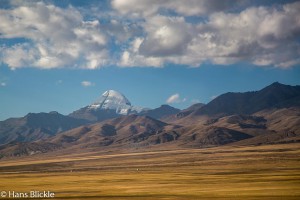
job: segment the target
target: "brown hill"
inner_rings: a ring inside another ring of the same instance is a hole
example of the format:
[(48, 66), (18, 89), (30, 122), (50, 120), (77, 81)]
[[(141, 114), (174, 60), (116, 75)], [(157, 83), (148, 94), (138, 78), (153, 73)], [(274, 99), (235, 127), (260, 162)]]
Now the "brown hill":
[(216, 118), (214, 117), (208, 117), (196, 118), (192, 121), (183, 125), (178, 125), (170, 124), (145, 116), (132, 115), (120, 117), (89, 125), (82, 126), (65, 132), (60, 133), (45, 140), (41, 140), (29, 143), (15, 143), (0, 146), (0, 153), (1, 157), (5, 157), (21, 155), (31, 155), (39, 153), (45, 153), (58, 150), (63, 153), (81, 152), (88, 151), (125, 151), (140, 150), (146, 148), (158, 149), (199, 148), (226, 145), (253, 145), (298, 142), (300, 141), (300, 107), (291, 107), (293, 108), (273, 109), (264, 110), (251, 115), (233, 115)]
[(49, 113), (28, 113), (25, 117), (8, 119), (0, 122), (0, 144), (6, 144), (12, 142), (28, 142), (50, 137), (56, 134), (82, 125), (87, 123), (87, 121), (80, 119), (76, 119), (66, 116), (60, 114), (56, 112), (51, 112)]
[(157, 108), (144, 111), (139, 114), (139, 115), (143, 115), (151, 117), (157, 119), (163, 119), (172, 115), (174, 115), (180, 112), (180, 109), (178, 109), (168, 105), (163, 105)]
[[(42, 123), (43, 128), (51, 127), (56, 133), (49, 134), (47, 139), (36, 138), (34, 142), (22, 143), (28, 140), (22, 140), (0, 146), (0, 156), (4, 157), (24, 155), (31, 155), (39, 153), (59, 152), (63, 154), (76, 152), (111, 151), (143, 151), (150, 148), (153, 150), (188, 148), (193, 147), (200, 148), (225, 145), (256, 145), (281, 143), (300, 142), (300, 109), (297, 95), (298, 95), (299, 86), (287, 86), (276, 83), (257, 92), (244, 93), (221, 95), (218, 101), (213, 100), (212, 102), (206, 105), (199, 104), (168, 117), (164, 117), (162, 122), (149, 116), (132, 115), (128, 115), (78, 127), (70, 130), (67, 122), (75, 119), (62, 117), (61, 120), (49, 120), (50, 118), (34, 118), (36, 123), (29, 123), (27, 117), (26, 125), (38, 129)], [(24, 127), (21, 120), (13, 120), (5, 122), (15, 124), (15, 127)], [(213, 105), (217, 106), (208, 113), (204, 114), (202, 111), (211, 107)], [(31, 135), (25, 130), (23, 137), (28, 134), (29, 140)], [(10, 128), (14, 126), (2, 126), (0, 129)], [(63, 128), (68, 131), (57, 132)], [(14, 134), (6, 134), (6, 136), (14, 136)], [(215, 112), (218, 107), (219, 112)], [(230, 102), (229, 97), (233, 98)], [(59, 124), (64, 122), (63, 126)]]
[(192, 114), (197, 115), (211, 115), (209, 116), (217, 115), (221, 115), (244, 114), (248, 115), (267, 109), (278, 108), (287, 108), (295, 106), (300, 106), (300, 86), (294, 86), (286, 85), (276, 82), (258, 91), (252, 92), (239, 93), (235, 93), (231, 92), (223, 94), (219, 96), (210, 102), (206, 105), (200, 108)]
[(125, 116), (90, 125), (83, 126), (61, 133), (46, 140), (40, 140), (30, 143), (18, 143), (2, 146), (0, 153), (1, 157), (15, 155), (32, 155), (36, 153), (41, 153), (53, 151), (59, 149), (87, 149), (98, 148), (102, 149), (108, 147), (112, 149), (119, 148), (136, 148), (163, 143), (176, 140), (177, 140), (180, 134), (175, 131), (181, 127), (179, 126), (170, 125), (147, 116), (129, 115), (130, 116)]

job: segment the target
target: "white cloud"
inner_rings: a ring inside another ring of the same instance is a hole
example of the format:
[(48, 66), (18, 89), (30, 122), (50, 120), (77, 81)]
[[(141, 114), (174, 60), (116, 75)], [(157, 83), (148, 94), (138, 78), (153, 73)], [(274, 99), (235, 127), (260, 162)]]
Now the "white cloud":
[[(271, 6), (250, 7), (246, 8), (238, 6), (247, 1), (226, 0), (222, 1), (216, 0), (167, 0), (163, 1), (155, 0), (111, 0), (112, 10), (103, 11), (92, 7), (90, 11), (69, 6), (64, 8), (41, 2), (12, 0), (10, 9), (0, 9), (0, 39), (8, 40), (21, 39), (21, 42), (11, 44), (3, 43), (0, 47), (0, 61), (6, 64), (12, 69), (27, 67), (33, 67), (45, 69), (60, 68), (74, 68), (95, 69), (103, 66), (112, 65), (123, 67), (162, 67), (170, 63), (198, 67), (204, 62), (226, 65), (241, 62), (247, 62), (259, 66), (273, 66), (281, 68), (287, 68), (300, 64), (300, 2)], [(200, 17), (200, 20), (189, 20), (189, 17)]]
[(177, 93), (172, 95), (165, 101), (168, 103), (179, 103), (180, 101), (180, 95)]
[(193, 66), (198, 66), (207, 61), (217, 64), (227, 65), (239, 62), (249, 62), (259, 66), (272, 65), (278, 67), (285, 68), (300, 64), (299, 56), (300, 52), (299, 36), (300, 30), (300, 12), (296, 12), (300, 9), (300, 1), (292, 4), (287, 4), (281, 7), (254, 7), (248, 8), (238, 13), (233, 13), (217, 12), (210, 15), (207, 21), (196, 24), (191, 24), (186, 21), (184, 17), (176, 17), (157, 15), (149, 16), (145, 17), (145, 21), (142, 25), (145, 33), (143, 37), (138, 37), (132, 42), (130, 47), (126, 49), (121, 57), (120, 65), (125, 66), (150, 66), (161, 67), (168, 63), (182, 64)]
[(164, 57), (172, 55), (179, 55), (183, 54), (186, 50), (187, 45), (192, 38), (191, 37), (192, 30), (191, 25), (185, 22), (184, 17), (175, 17), (155, 16), (148, 19), (144, 26), (144, 30), (147, 32), (147, 36), (140, 45), (139, 50), (141, 54), (145, 56)]
[(5, 82), (1, 82), (0, 85), (1, 87), (5, 87), (7, 84)]
[(193, 31), (193, 26), (185, 22), (184, 17), (168, 17), (159, 15), (157, 16), (149, 17), (143, 25), (144, 30), (146, 35), (144, 38), (140, 37), (137, 37), (131, 42), (130, 47), (123, 52), (119, 65), (124, 66), (144, 66), (163, 67), (164, 63), (169, 61), (173, 63), (175, 58), (184, 54), (185, 54), (188, 45), (192, 38), (191, 35)]
[(181, 99), (180, 95), (177, 93), (172, 95), (166, 100), (166, 103), (172, 104), (173, 103), (181, 103), (187, 101), (187, 98), (183, 98)]
[(20, 38), (24, 38), (25, 42), (9, 46), (2, 46), (1, 51), (1, 60), (13, 69), (23, 67), (54, 68), (68, 67), (75, 68), (89, 68), (93, 69), (106, 64), (109, 59), (106, 46), (107, 44), (107, 37), (102, 28), (98, 20), (89, 21), (85, 21), (80, 12), (73, 7), (61, 8), (39, 2), (37, 3), (16, 7), (12, 9), (0, 9), (0, 38), (9, 39)]
[(2, 60), (5, 64), (6, 63), (13, 69), (29, 65), (35, 61), (35, 59), (37, 52), (27, 44), (26, 43), (24, 44), (17, 44), (12, 46), (8, 48), (4, 48), (0, 49), (2, 50)]
[(134, 17), (141, 17), (141, 16), (145, 17), (159, 13), (163, 9), (168, 10), (172, 10), (180, 14), (187, 16), (200, 15), (204, 15), (212, 12), (226, 10), (232, 8), (234, 4), (240, 3), (236, 0), (221, 0), (223, 1), (215, 0), (183, 0), (185, 1), (179, 0), (166, 0), (162, 1), (158, 0), (113, 0), (112, 3), (113, 8), (120, 12), (121, 14), (126, 15), (130, 15)]
[(81, 84), (82, 86), (87, 87), (94, 86), (95, 84), (89, 81), (82, 81)]

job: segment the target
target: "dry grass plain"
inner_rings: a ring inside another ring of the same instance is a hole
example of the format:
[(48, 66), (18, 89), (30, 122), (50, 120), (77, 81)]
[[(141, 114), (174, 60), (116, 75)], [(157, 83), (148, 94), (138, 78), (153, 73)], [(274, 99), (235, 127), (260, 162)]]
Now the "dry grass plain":
[(0, 190), (7, 191), (28, 192), (32, 190), (49, 190), (56, 193), (56, 199), (157, 199), (258, 199), (300, 199), (300, 143), (289, 144), (243, 147), (224, 147), (201, 149), (187, 149), (168, 151), (161, 151), (109, 154), (94, 153), (90, 154), (59, 155), (46, 157), (42, 155), (13, 160), (0, 160)]

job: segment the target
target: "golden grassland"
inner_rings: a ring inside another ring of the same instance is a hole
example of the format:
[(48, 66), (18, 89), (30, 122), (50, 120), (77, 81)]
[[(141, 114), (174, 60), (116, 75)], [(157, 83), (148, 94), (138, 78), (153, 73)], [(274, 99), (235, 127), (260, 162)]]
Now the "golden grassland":
[(46, 157), (42, 155), (14, 160), (4, 160), (0, 162), (0, 190), (7, 191), (28, 192), (32, 190), (49, 190), (55, 193), (57, 199), (300, 199), (300, 144), (282, 144), (278, 145), (255, 146), (249, 147), (222, 147), (203, 149), (183, 149), (179, 150), (108, 154), (95, 153), (91, 154), (78, 154)]

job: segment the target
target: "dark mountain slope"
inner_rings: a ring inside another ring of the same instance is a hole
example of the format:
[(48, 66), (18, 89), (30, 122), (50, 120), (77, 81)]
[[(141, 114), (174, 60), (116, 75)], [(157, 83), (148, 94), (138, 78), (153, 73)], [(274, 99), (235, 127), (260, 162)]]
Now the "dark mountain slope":
[(72, 129), (87, 123), (87, 121), (73, 118), (66, 116), (60, 114), (56, 112), (51, 112), (49, 113), (28, 113), (25, 117), (19, 118), (13, 118), (5, 120), (0, 122), (0, 144), (4, 144), (12, 142), (26, 142), (35, 140), (49, 137), (61, 132)]
[(90, 125), (87, 125), (75, 128), (46, 139), (25, 143), (16, 143), (18, 142), (0, 146), (0, 153), (1, 157), (20, 155), (32, 155), (38, 153), (50, 152), (59, 149), (72, 149), (76, 150), (80, 149), (103, 148), (122, 148), (122, 150), (138, 147), (142, 147), (178, 140), (179, 134), (174, 130), (181, 127), (177, 126), (173, 126), (147, 116), (129, 115), (130, 116), (125, 116)]
[(183, 110), (176, 114), (176, 117), (179, 118), (184, 117), (201, 108), (206, 105), (202, 103), (196, 103), (198, 104), (193, 104), (193, 105)]
[(176, 114), (180, 112), (180, 109), (175, 108), (168, 105), (163, 105), (158, 108), (154, 109), (141, 112), (140, 115), (143, 115), (151, 117), (156, 119), (160, 119), (165, 117), (169, 117), (168, 116)]
[(160, 118), (160, 120), (161, 120), (168, 123), (177, 124), (177, 123), (180, 124), (179, 120), (180, 121), (183, 117), (184, 118), (189, 115), (201, 108), (206, 104), (201, 103), (197, 103), (195, 104), (194, 104), (187, 108), (175, 114), (167, 116)]
[(211, 115), (222, 114), (226, 115), (239, 114), (252, 114), (259, 111), (266, 109), (275, 108), (282, 108), (294, 106), (300, 106), (300, 101), (299, 103), (300, 95), (300, 86), (294, 86), (284, 85), (277, 82), (266, 87), (259, 91), (254, 92), (236, 93), (232, 93), (232, 92), (221, 95), (206, 105), (196, 111), (193, 115)]
[(121, 116), (120, 114), (116, 113), (116, 111), (111, 109), (104, 109), (106, 110), (100, 109), (89, 109), (89, 107), (87, 106), (85, 107), (80, 109), (69, 114), (69, 118), (70, 117), (78, 119), (83, 119), (92, 122), (100, 122), (109, 119), (115, 118)]

